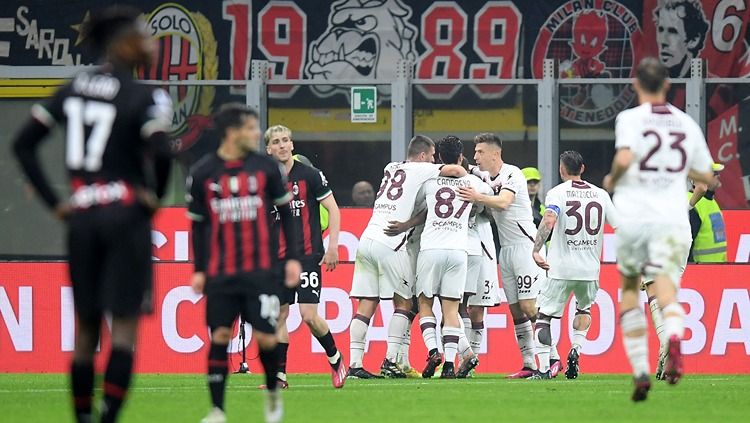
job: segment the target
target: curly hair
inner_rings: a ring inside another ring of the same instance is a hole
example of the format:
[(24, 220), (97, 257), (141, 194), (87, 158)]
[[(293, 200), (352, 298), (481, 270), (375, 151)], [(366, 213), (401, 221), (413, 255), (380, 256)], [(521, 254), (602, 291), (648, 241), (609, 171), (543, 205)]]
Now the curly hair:
[(689, 48), (689, 52), (696, 58), (704, 46), (709, 25), (707, 20), (700, 0), (665, 0), (653, 10), (654, 21), (657, 22), (659, 17), (659, 13), (663, 10), (675, 11), (682, 20), (685, 29), (686, 37), (688, 41), (699, 39), (695, 47)]

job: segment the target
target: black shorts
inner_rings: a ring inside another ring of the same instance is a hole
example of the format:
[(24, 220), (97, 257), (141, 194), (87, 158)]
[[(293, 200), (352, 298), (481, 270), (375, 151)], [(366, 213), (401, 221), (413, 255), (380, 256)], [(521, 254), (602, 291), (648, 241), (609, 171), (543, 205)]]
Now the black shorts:
[(115, 205), (74, 213), (68, 220), (68, 231), (69, 270), (73, 288), (75, 309), (79, 317), (85, 320), (100, 319), (103, 312), (111, 312), (114, 317), (132, 317), (152, 310), (152, 266), (151, 225), (150, 218), (144, 210), (137, 206), (122, 206)]
[[(300, 283), (297, 287), (292, 289), (284, 287), (284, 292), (281, 301), (282, 304), (293, 304), (296, 302), (302, 304), (316, 304), (320, 303), (320, 296), (322, 288), (323, 276), (322, 268), (319, 264), (322, 257), (317, 258), (313, 257), (307, 257), (300, 260), (302, 268), (301, 278)], [(282, 270), (281, 277), (282, 283), (284, 274)]]
[(280, 298), (279, 300), (280, 288), (274, 272), (256, 272), (218, 279), (211, 279), (207, 281), (205, 291), (207, 304), (206, 313), (207, 324), (212, 330), (219, 327), (231, 327), (240, 314), (246, 322), (250, 323), (254, 330), (264, 333), (271, 334), (275, 333), (279, 314)]

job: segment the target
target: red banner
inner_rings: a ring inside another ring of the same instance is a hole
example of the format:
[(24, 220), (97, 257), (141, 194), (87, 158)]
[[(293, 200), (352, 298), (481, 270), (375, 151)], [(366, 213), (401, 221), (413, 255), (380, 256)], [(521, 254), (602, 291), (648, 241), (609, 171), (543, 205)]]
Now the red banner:
[[(0, 263), (0, 357), (0, 372), (65, 372), (71, 357), (75, 330), (72, 298), (65, 263)], [(748, 293), (750, 266), (736, 265), (690, 265), (679, 298), (686, 307), (686, 337), (683, 343), (687, 371), (693, 373), (750, 373), (750, 297)], [(204, 320), (204, 301), (202, 296), (194, 294), (188, 284), (192, 266), (184, 263), (160, 263), (155, 265), (155, 313), (142, 320), (137, 351), (136, 370), (140, 372), (189, 373), (204, 372), (206, 364), (208, 333)], [(601, 276), (602, 288), (592, 311), (593, 323), (583, 350), (582, 366), (585, 372), (610, 373), (629, 373), (628, 363), (622, 348), (617, 320), (618, 282), (614, 265), (604, 265)], [(517, 369), (521, 362), (507, 305), (491, 308), (484, 322), (487, 329), (486, 343), (480, 356), (482, 372), (506, 372)], [(326, 273), (320, 307), (342, 352), (348, 356), (348, 327), (356, 306), (348, 296), (353, 268), (352, 264), (344, 264), (333, 273)], [(289, 372), (327, 372), (328, 367), (323, 350), (302, 323), (297, 308), (293, 307), (289, 322), (291, 337)], [(393, 309), (389, 302), (383, 302), (370, 327), (365, 365), (372, 370), (377, 369), (385, 353), (387, 332), (386, 326)], [(571, 337), (571, 306), (561, 320), (562, 327), (554, 325), (553, 334), (560, 339), (558, 348), (562, 355), (567, 353)], [(413, 329), (411, 362), (419, 367), (427, 353), (416, 324)], [(252, 371), (260, 371), (256, 348), (251, 346), (247, 353)], [(651, 334), (650, 353), (654, 362), (658, 349), (656, 338)], [(231, 356), (233, 368), (238, 366), (240, 356), (234, 352)], [(237, 351), (238, 342), (236, 337), (231, 346), (233, 352)], [(101, 365), (107, 354), (105, 350), (96, 364)], [(105, 328), (103, 338), (108, 339), (109, 331)]]
[[(154, 247), (154, 259), (165, 261), (183, 261), (192, 260), (192, 253), (190, 249), (189, 235), (190, 225), (183, 208), (168, 208), (160, 211), (155, 218), (152, 239)], [(728, 257), (730, 262), (741, 263), (750, 263), (750, 227), (746, 224), (750, 216), (750, 211), (738, 210), (725, 210), (723, 213), (728, 244)], [(339, 251), (341, 261), (353, 261), (355, 256), (360, 237), (366, 226), (371, 216), (371, 209), (357, 208), (343, 208)], [(607, 226), (604, 242), (604, 250), (603, 259), (607, 262), (614, 262), (616, 257), (613, 230)], [(327, 245), (327, 236), (323, 242)]]

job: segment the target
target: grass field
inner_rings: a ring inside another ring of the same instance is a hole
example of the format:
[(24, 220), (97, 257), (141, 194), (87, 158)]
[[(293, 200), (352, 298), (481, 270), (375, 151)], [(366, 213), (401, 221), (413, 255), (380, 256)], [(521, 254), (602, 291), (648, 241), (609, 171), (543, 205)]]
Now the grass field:
[[(693, 422), (747, 422), (750, 411), (750, 375), (734, 376), (687, 376), (675, 387), (659, 382), (645, 403), (634, 404), (630, 401), (631, 377), (623, 375), (583, 375), (579, 380), (567, 381), (562, 375), (553, 381), (507, 381), (496, 375), (482, 375), (470, 380), (349, 380), (343, 390), (333, 390), (328, 375), (290, 375), (291, 390), (284, 392), (287, 422), (381, 422), (394, 421), (415, 422), (498, 421), (521, 422), (640, 422), (644, 423)], [(198, 422), (209, 409), (209, 398), (203, 375), (155, 375), (137, 375), (121, 423), (148, 422)], [(66, 375), (54, 374), (0, 374), (0, 422), (72, 422)], [(259, 375), (234, 375), (229, 379), (227, 405), (229, 422), (262, 421), (262, 392), (255, 388), (262, 381)]]

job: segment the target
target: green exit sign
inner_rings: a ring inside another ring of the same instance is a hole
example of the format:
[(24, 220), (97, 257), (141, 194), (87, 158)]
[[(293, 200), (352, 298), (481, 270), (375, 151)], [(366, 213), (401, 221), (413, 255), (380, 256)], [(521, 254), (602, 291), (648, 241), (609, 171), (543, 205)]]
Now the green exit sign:
[(369, 86), (365, 87), (351, 87), (351, 122), (358, 123), (373, 123), (377, 121), (377, 88), (374, 86)]

